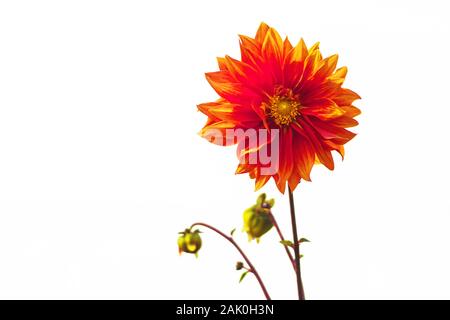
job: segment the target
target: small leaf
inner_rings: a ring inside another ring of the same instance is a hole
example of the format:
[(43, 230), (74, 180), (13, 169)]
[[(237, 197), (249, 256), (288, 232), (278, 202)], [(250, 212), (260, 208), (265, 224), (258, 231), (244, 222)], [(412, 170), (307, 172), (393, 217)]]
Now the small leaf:
[(273, 199), (268, 200), (267, 202), (271, 209), (274, 205), (275, 203), (275, 200)]
[(239, 283), (241, 283), (245, 277), (249, 272), (250, 271), (247, 271), (243, 272), (240, 278)]
[(236, 230), (236, 228), (233, 228), (230, 233), (231, 236), (233, 236)]
[(311, 242), (309, 240), (305, 238), (301, 238), (298, 242), (298, 243), (307, 242)]
[(280, 243), (286, 246), (294, 247), (293, 246), (293, 242), (289, 240), (284, 240), (280, 241)]

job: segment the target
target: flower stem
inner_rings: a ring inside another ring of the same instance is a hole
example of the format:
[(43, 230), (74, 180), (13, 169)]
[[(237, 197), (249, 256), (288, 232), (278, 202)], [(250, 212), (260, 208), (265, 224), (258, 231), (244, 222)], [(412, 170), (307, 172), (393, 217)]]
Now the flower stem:
[(255, 276), (267, 300), (271, 300), (270, 296), (261, 278), (253, 265), (249, 259), (239, 246), (232, 237), (225, 234), (221, 231), (212, 226), (209, 225), (205, 223), (199, 222), (192, 224), (191, 228), (195, 226), (202, 226), (208, 228), (217, 233), (230, 242), (237, 249), (248, 265), (250, 269), (249, 271), (253, 273)]
[[(285, 241), (285, 239), (273, 214), (271, 212), (269, 215), (275, 228), (276, 229), (281, 241)], [(291, 252), (288, 247), (289, 246), (283, 245), (288, 256), (293, 266), (294, 272), (296, 269), (296, 264)]]
[(299, 300), (305, 300), (305, 296), (301, 277), (300, 260), (300, 252), (298, 240), (297, 228), (295, 212), (294, 201), (292, 191), (288, 187), (291, 218), (292, 227), (294, 244), (295, 264), (295, 268), (297, 280), (297, 285)]

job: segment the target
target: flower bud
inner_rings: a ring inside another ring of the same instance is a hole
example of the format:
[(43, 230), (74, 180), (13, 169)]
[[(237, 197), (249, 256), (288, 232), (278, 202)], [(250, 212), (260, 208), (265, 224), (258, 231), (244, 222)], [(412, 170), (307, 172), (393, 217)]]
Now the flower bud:
[(236, 270), (238, 270), (238, 271), (242, 269), (243, 269), (244, 265), (243, 262), (239, 261), (236, 263)]
[(258, 197), (255, 205), (251, 207), (244, 211), (243, 216), (244, 226), (244, 230), (248, 235), (249, 241), (256, 239), (257, 242), (259, 242), (259, 238), (267, 232), (273, 227), (271, 216), (271, 209), (274, 204), (274, 199), (266, 200), (266, 195), (263, 193)]
[(193, 231), (192, 232), (190, 228), (189, 229), (185, 229), (185, 231), (179, 233), (180, 235), (178, 239), (178, 244), (179, 252), (180, 256), (182, 252), (188, 253), (197, 255), (197, 254), (200, 249), (202, 245), (202, 241), (200, 235), (200, 231), (198, 230)]

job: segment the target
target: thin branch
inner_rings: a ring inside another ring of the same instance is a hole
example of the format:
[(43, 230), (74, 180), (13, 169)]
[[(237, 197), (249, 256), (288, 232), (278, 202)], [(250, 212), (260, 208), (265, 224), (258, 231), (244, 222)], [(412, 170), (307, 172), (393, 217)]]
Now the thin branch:
[[(269, 213), (269, 215), (275, 228), (276, 229), (281, 241), (285, 241), (285, 239), (273, 214), (271, 213)], [(295, 273), (296, 267), (296, 266), (294, 258), (292, 255), (291, 251), (289, 250), (288, 246), (287, 246), (283, 244), (284, 247), (290, 261), (291, 261), (294, 271)]]
[(255, 276), (267, 300), (271, 300), (270, 295), (269, 295), (265, 286), (258, 272), (244, 252), (234, 240), (232, 237), (227, 235), (214, 227), (202, 222), (198, 222), (193, 224), (192, 224), (191, 228), (195, 226), (202, 226), (208, 228), (217, 233), (230, 242), (237, 249), (248, 265), (250, 269), (250, 270)]

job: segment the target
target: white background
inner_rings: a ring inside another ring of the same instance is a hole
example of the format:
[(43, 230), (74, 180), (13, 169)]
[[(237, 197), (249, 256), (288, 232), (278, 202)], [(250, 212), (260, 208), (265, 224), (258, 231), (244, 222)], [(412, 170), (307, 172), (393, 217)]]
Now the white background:
[[(176, 234), (195, 221), (209, 222), (227, 232), (237, 226), (236, 238), (254, 261), (274, 298), (296, 298), (294, 274), (273, 230), (259, 244), (249, 243), (241, 232), (241, 212), (254, 202), (253, 182), (246, 176), (234, 176), (236, 161), (234, 148), (221, 148), (207, 143), (197, 135), (206, 118), (196, 110), (196, 104), (217, 98), (204, 78), (204, 72), (217, 70), (215, 56), (239, 56), (237, 33), (253, 36), (261, 20), (268, 23), (295, 42), (302, 36), (309, 46), (318, 40), (325, 55), (340, 53), (340, 64), (350, 67), (346, 85), (364, 98), (356, 104), (363, 110), (357, 137), (348, 144), (345, 162), (338, 160), (334, 173), (315, 166), (311, 183), (302, 183), (295, 192), (301, 234), (313, 241), (303, 246), (302, 266), (307, 297), (313, 299), (374, 299), (450, 298), (450, 262), (449, 131), (450, 11), (446, 1), (327, 1), (259, 1), (1, 1), (0, 6), (0, 298), (134, 298), (141, 299), (194, 298), (257, 299), (264, 298), (255, 280), (250, 276), (238, 285), (239, 274), (233, 267), (239, 256), (224, 240), (205, 230), (200, 258), (177, 254)], [(273, 212), (289, 236), (288, 198), (279, 194), (271, 181), (263, 190), (278, 201)]]

